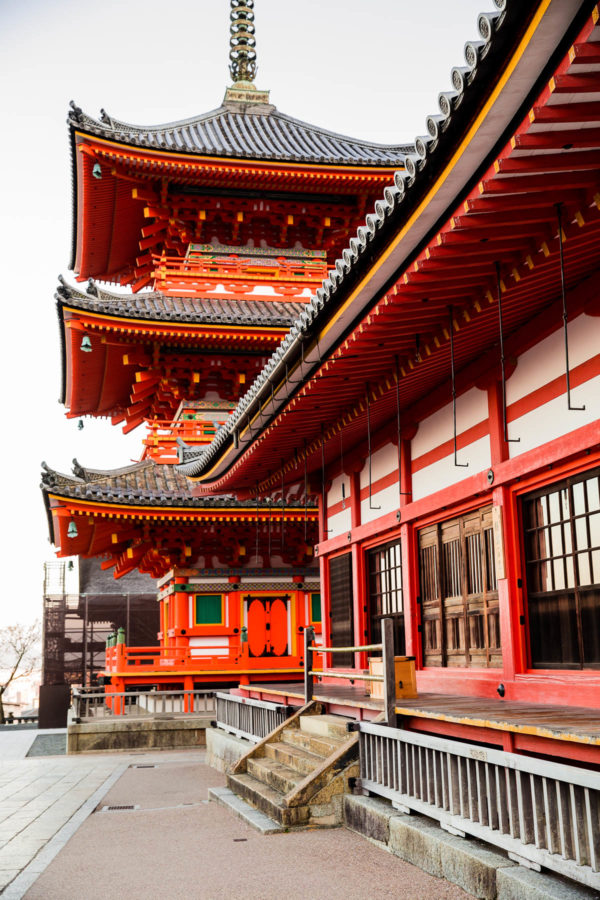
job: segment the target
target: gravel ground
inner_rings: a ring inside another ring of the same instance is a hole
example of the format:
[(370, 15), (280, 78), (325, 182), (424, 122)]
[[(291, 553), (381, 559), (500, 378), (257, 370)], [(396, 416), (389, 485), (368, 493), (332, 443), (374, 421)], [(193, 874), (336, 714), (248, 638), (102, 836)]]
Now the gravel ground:
[[(173, 900), (197, 898), (246, 898), (252, 900), (304, 900), (308, 897), (332, 900), (361, 900), (389, 898), (412, 900), (457, 900), (471, 896), (457, 887), (427, 874), (343, 828), (262, 836), (213, 802), (207, 803), (207, 788), (225, 784), (225, 778), (199, 760), (177, 759), (173, 755), (153, 768), (129, 768), (27, 893), (26, 900), (103, 900), (110, 895), (135, 900)], [(105, 811), (104, 806), (139, 806), (135, 810)], [(136, 766), (145, 766), (142, 755)]]

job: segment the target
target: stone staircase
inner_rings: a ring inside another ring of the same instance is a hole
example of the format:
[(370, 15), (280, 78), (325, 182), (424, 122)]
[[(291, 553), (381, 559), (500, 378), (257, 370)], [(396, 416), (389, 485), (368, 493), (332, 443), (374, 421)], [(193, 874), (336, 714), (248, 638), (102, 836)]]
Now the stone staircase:
[(228, 787), (233, 793), (279, 825), (281, 830), (292, 827), (325, 827), (339, 824), (342, 819), (342, 795), (349, 791), (348, 779), (358, 775), (358, 734), (347, 731), (346, 724), (353, 720), (340, 716), (322, 714), (320, 704), (313, 702), (305, 707), (264, 739), (239, 761), (227, 777)]

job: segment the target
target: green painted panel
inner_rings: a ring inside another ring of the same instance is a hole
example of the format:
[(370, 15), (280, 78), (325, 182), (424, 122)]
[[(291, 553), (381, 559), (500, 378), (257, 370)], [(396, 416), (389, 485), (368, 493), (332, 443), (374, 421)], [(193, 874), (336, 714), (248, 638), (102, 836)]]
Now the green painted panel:
[(217, 594), (213, 595), (197, 595), (195, 603), (195, 625), (218, 624), (222, 624), (222, 595)]
[(320, 593), (311, 593), (311, 621), (315, 623), (321, 623), (322, 619), (321, 604), (321, 597)]

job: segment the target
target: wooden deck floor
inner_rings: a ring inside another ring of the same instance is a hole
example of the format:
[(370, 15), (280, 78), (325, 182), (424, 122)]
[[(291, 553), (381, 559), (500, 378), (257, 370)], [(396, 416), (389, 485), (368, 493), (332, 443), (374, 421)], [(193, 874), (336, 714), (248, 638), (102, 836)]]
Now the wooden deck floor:
[[(600, 746), (600, 710), (584, 707), (569, 707), (431, 693), (421, 693), (417, 699), (398, 701), (396, 711), (399, 715), (424, 718), (453, 723), (584, 744), (592, 746)], [(362, 686), (317, 684), (314, 691), (314, 698), (325, 702), (367, 709), (383, 710), (383, 701), (366, 696)], [(278, 683), (262, 686), (252, 685), (252, 690), (260, 690), (271, 694), (303, 699), (303, 685), (291, 683), (285, 684)]]

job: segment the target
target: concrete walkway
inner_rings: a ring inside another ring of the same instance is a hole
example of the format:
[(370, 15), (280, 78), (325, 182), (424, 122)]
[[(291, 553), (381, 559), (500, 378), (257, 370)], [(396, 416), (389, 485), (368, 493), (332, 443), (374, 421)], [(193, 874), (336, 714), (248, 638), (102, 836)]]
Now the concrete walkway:
[(208, 788), (225, 785), (225, 778), (204, 763), (204, 750), (136, 753), (22, 760), (1, 765), (0, 803), (4, 845), (0, 851), (0, 872), (6, 886), (1, 900), (104, 900), (108, 896), (125, 896), (130, 900), (243, 898), (247, 900), (305, 900), (306, 896), (331, 900), (365, 900), (369, 898), (396, 898), (410, 900), (455, 900), (469, 897), (460, 888), (435, 878), (370, 844), (363, 838), (343, 828), (262, 836), (218, 805), (207, 802)]
[(38, 742), (38, 738), (59, 741), (63, 735), (66, 749), (66, 737), (67, 729), (49, 729), (39, 730), (35, 728), (21, 728), (13, 726), (0, 728), (0, 765), (12, 760), (23, 759), (27, 756), (33, 745)]

